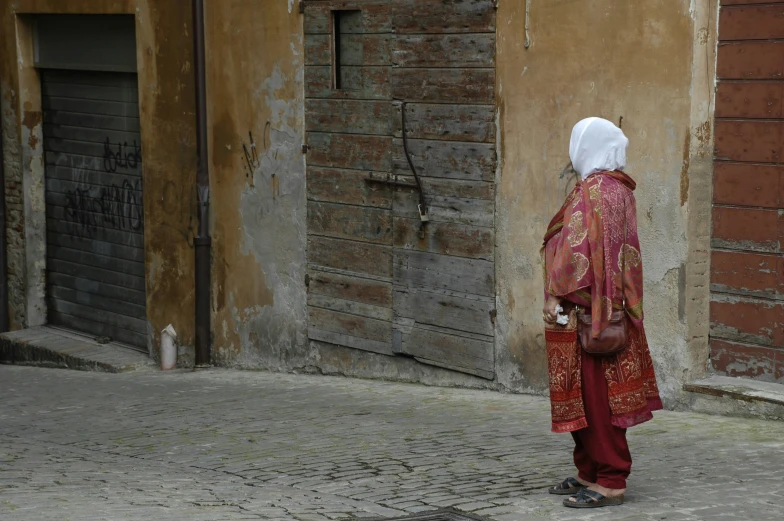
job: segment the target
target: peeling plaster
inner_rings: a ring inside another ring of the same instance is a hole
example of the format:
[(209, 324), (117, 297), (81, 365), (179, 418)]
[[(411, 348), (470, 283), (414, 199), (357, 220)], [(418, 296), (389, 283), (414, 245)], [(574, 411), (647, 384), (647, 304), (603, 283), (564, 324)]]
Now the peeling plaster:
[(244, 347), (237, 361), (240, 366), (272, 365), (305, 350), (307, 345), (306, 330), (306, 295), (304, 286), (306, 234), (305, 172), (304, 158), (301, 151), (303, 141), (300, 132), (294, 127), (304, 119), (302, 103), (281, 96), (291, 80), (282, 71), (280, 65), (276, 64), (270, 75), (254, 92), (254, 97), (263, 102), (270, 112), (269, 142), (260, 159), (260, 164), (253, 173), (255, 187), (245, 187), (240, 202), (240, 212), (243, 229), (242, 253), (252, 255), (263, 269), (267, 285), (275, 297), (270, 305), (254, 306), (243, 311), (232, 310), (235, 323), (240, 324), (238, 332)]

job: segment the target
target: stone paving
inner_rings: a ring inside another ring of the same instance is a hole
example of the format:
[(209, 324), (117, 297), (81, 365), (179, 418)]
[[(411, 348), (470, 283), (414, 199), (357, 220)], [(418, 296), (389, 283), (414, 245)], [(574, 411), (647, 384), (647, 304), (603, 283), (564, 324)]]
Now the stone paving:
[(550, 434), (548, 401), (536, 397), (327, 377), (226, 371), (108, 374), (0, 365), (0, 519), (5, 521), (66, 520), (219, 520), (252, 519), (319, 521), (347, 518), (386, 518), (449, 507), (497, 521), (536, 520), (782, 520), (780, 485), (784, 476), (784, 423), (670, 412), (657, 413), (655, 420), (630, 431), (630, 443), (635, 462), (625, 506), (575, 511), (561, 506), (561, 498), (546, 493), (546, 487), (571, 474), (571, 436)]

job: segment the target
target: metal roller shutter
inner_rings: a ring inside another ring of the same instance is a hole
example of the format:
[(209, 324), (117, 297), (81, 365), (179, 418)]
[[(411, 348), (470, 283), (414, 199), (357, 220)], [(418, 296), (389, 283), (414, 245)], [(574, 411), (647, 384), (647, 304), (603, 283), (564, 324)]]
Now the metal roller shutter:
[(42, 70), (42, 99), (44, 111), (44, 143), (46, 183), (48, 320), (51, 325), (61, 326), (124, 343), (146, 350), (147, 336), (142, 191), (142, 160), (136, 75), (131, 73)]

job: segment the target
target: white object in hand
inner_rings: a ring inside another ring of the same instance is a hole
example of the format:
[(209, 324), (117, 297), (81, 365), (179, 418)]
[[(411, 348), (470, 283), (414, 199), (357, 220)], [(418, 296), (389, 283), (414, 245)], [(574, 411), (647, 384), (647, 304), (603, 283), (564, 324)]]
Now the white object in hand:
[(558, 305), (555, 310), (557, 315), (556, 323), (560, 325), (567, 325), (569, 320), (569, 316), (561, 314), (564, 310), (563, 310), (562, 306)]

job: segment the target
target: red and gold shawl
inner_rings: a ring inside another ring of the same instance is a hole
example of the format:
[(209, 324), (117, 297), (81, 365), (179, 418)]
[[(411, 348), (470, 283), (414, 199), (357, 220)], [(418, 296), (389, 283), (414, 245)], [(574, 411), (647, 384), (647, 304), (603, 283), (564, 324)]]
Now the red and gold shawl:
[[(597, 336), (607, 327), (613, 309), (625, 309), (632, 325), (627, 348), (613, 356), (603, 357), (613, 424), (626, 429), (652, 418), (651, 411), (662, 408), (652, 362), (643, 324), (643, 277), (634, 194), (635, 182), (622, 171), (597, 173), (578, 183), (548, 227), (543, 246), (546, 295), (556, 295), (592, 311), (592, 335)], [(568, 326), (545, 324), (553, 428), (553, 432), (570, 432), (587, 426), (582, 399), (580, 349), (577, 336), (576, 324), (573, 320)]]

